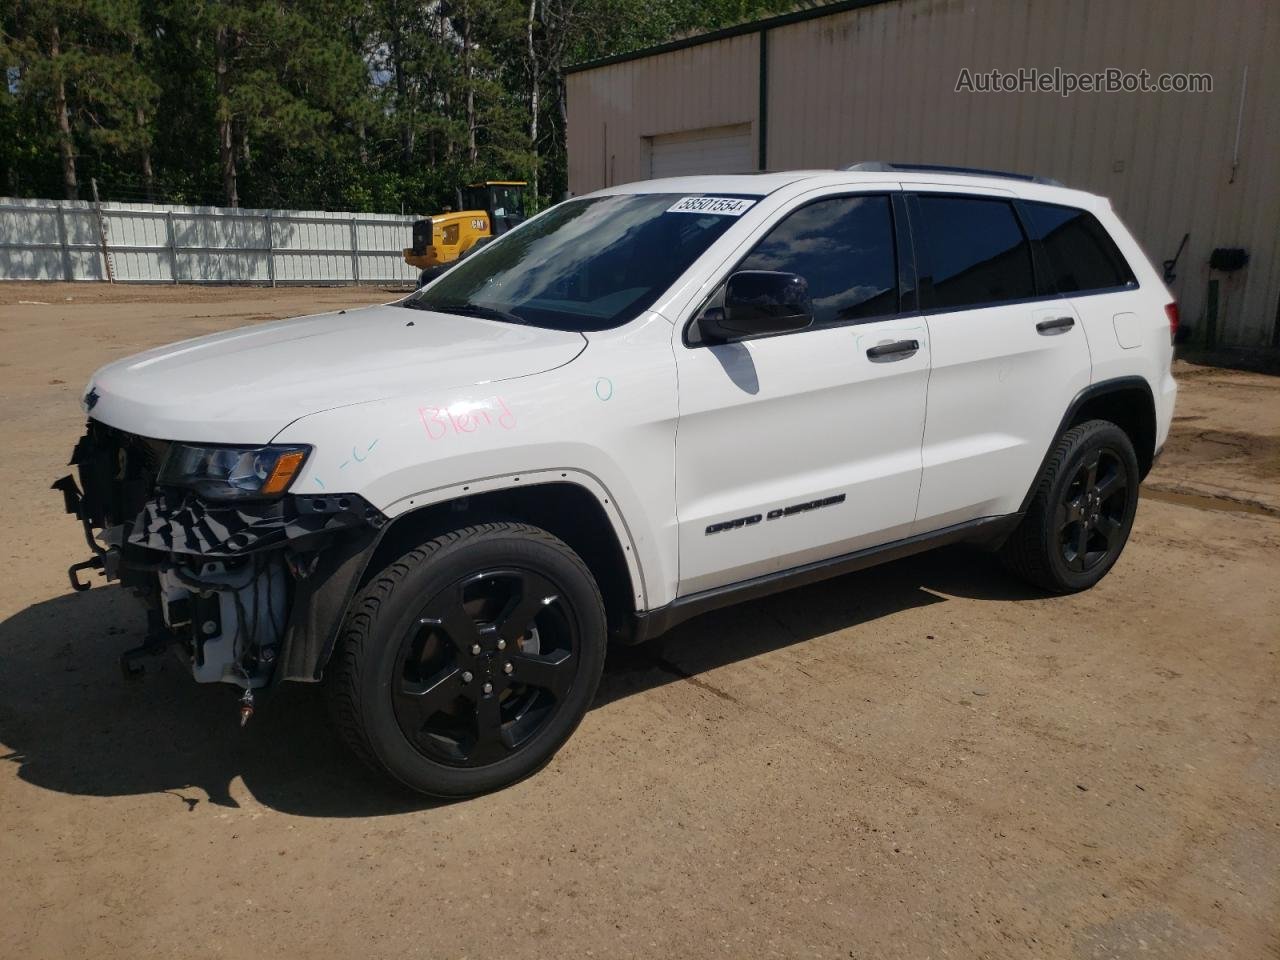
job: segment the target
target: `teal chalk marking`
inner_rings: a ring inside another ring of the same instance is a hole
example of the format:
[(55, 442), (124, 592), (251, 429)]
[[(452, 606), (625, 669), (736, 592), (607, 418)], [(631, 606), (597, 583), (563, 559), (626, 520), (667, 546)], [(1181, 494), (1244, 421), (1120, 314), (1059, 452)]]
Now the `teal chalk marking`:
[(366, 451), (364, 455), (360, 455), (354, 445), (351, 452), (351, 459), (340, 465), (339, 469), (342, 469), (354, 460), (356, 463), (361, 463), (367, 460), (369, 454), (378, 442), (379, 438), (375, 438), (375, 440), (367, 446)]

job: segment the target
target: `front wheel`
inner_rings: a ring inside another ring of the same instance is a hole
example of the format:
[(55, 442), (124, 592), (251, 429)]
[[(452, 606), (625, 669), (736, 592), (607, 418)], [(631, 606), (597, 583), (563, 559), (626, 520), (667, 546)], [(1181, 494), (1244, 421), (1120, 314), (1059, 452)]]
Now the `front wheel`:
[(326, 678), (332, 715), (342, 738), (368, 765), (420, 793), (444, 799), (471, 796), (511, 784), (542, 767), (575, 730), (594, 696), (604, 662), (606, 631), (604, 608), (596, 583), (577, 554), (547, 531), (517, 523), (493, 523), (453, 530), (404, 555), (373, 577), (355, 600)]
[(1010, 570), (1036, 585), (1055, 593), (1075, 592), (1092, 587), (1111, 569), (1125, 546), (1136, 512), (1140, 474), (1135, 452), (1127, 434), (1111, 421), (1091, 420), (1071, 428), (1060, 437), (1043, 470), (1026, 515), (1002, 548), (1002, 559)]

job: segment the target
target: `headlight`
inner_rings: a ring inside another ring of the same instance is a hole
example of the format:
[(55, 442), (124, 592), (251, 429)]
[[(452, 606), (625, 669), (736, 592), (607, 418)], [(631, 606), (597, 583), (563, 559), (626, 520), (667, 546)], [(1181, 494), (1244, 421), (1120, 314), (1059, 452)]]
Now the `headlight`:
[(246, 447), (224, 446), (199, 446), (175, 443), (170, 448), (159, 474), (159, 484), (187, 487), (210, 500), (248, 499), (278, 496), (286, 490), (299, 471), (311, 448), (304, 446), (268, 446)]

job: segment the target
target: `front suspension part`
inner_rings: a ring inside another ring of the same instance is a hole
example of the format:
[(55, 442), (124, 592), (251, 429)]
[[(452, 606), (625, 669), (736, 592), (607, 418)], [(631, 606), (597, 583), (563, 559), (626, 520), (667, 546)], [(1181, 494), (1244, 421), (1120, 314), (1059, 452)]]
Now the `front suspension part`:
[(140, 661), (163, 654), (177, 639), (167, 628), (158, 610), (148, 608), (148, 632), (144, 643), (122, 653), (119, 661), (122, 673), (126, 680), (137, 680), (145, 674), (145, 666)]

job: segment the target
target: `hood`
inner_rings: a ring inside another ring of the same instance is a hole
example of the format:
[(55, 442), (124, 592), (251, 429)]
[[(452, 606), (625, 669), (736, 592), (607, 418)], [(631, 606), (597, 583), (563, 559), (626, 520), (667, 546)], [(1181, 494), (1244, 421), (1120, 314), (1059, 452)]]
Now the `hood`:
[(150, 350), (105, 366), (92, 377), (84, 402), (92, 417), (118, 429), (157, 439), (234, 443), (265, 443), (293, 420), (325, 409), (526, 376), (567, 364), (587, 345), (581, 334), (398, 307), (388, 304), (246, 327)]

